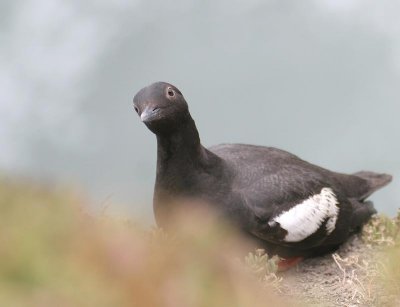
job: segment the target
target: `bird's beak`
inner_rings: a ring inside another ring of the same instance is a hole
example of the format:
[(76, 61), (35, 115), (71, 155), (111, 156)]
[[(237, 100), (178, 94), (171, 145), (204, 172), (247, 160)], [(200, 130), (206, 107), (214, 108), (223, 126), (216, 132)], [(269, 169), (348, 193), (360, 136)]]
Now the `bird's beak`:
[(149, 107), (148, 105), (142, 112), (140, 116), (142, 122), (146, 122), (150, 121), (156, 117), (158, 113), (159, 109), (160, 108)]

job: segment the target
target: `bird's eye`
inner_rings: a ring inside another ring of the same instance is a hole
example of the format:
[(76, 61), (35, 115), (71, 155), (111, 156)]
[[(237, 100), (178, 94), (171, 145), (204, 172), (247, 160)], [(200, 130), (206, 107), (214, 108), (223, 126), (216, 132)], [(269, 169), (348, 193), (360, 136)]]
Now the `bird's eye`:
[(137, 107), (135, 106), (134, 108), (137, 114), (138, 112), (139, 114), (139, 111)]
[(169, 87), (167, 90), (167, 95), (170, 97), (174, 97), (175, 95), (175, 93), (173, 89)]

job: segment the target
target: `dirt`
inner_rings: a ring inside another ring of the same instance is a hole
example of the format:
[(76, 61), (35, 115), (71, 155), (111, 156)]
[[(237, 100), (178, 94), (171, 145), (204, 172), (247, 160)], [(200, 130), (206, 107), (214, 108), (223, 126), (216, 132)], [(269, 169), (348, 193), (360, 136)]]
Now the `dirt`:
[(400, 301), (398, 305), (393, 305), (393, 298), (386, 295), (382, 284), (379, 280), (381, 267), (379, 252), (376, 247), (365, 244), (359, 236), (352, 236), (336, 253), (317, 258), (307, 259), (302, 262), (295, 267), (281, 274), (282, 279), (280, 288), (283, 295), (291, 297), (293, 300), (303, 302), (307, 306), (321, 306), (325, 307), (338, 306), (400, 306)]

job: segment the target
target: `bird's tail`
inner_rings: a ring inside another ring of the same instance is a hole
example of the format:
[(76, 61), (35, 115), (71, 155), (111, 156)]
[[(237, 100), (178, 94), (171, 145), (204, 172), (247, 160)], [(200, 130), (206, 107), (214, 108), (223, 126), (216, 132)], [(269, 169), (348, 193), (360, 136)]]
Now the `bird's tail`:
[(392, 181), (392, 176), (388, 174), (374, 173), (375, 172), (366, 171), (362, 171), (352, 174), (363, 179), (367, 181), (369, 186), (368, 194), (364, 195), (363, 195), (362, 199), (365, 199), (377, 190), (385, 186)]

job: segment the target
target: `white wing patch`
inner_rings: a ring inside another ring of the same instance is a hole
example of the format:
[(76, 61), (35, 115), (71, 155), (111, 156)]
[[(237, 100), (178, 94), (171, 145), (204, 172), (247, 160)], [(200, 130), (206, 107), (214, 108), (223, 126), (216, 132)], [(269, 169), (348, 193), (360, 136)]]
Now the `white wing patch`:
[(331, 188), (326, 187), (321, 190), (320, 194), (314, 195), (307, 199), (301, 203), (296, 205), (287, 211), (283, 212), (268, 223), (271, 227), (279, 223), (281, 228), (285, 229), (288, 232), (284, 239), (287, 242), (298, 242), (303, 240), (317, 231), (323, 222), (327, 219), (326, 228), (327, 233), (330, 234), (335, 228), (336, 223), (339, 211), (338, 202), (336, 196)]

